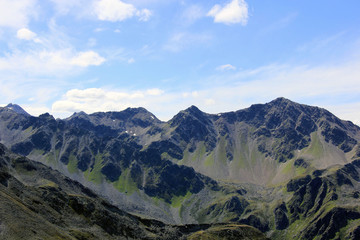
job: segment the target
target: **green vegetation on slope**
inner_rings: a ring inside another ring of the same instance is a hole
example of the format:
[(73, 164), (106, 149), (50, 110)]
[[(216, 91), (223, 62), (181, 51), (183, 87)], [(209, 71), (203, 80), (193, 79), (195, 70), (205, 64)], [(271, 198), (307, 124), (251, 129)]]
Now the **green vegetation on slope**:
[(102, 182), (103, 177), (101, 171), (102, 167), (104, 166), (103, 163), (103, 159), (101, 154), (99, 152), (95, 157), (95, 162), (92, 169), (88, 168), (84, 173), (85, 178), (89, 181), (99, 184)]
[(119, 191), (128, 195), (130, 195), (136, 191), (138, 190), (136, 183), (132, 180), (131, 176), (130, 171), (129, 169), (125, 169), (127, 170), (123, 171), (118, 180), (113, 183), (113, 186)]

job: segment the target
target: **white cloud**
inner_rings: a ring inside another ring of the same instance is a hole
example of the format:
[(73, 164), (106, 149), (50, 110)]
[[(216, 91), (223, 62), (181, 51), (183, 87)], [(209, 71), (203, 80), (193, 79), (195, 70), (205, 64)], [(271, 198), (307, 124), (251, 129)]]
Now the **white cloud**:
[(84, 52), (81, 52), (76, 55), (78, 56), (73, 57), (70, 62), (74, 65), (83, 67), (87, 67), (91, 65), (99, 66), (100, 65), (104, 62), (105, 62), (105, 58), (102, 57), (97, 53), (93, 51), (88, 51)]
[(42, 41), (40, 39), (36, 38), (37, 34), (26, 28), (22, 28), (17, 31), (17, 37), (18, 39), (27, 40), (29, 41), (32, 40), (39, 43)]
[[(281, 65), (275, 64), (253, 69), (239, 71), (230, 75), (219, 74), (215, 77), (208, 78), (208, 82), (211, 87), (198, 90), (197, 98), (192, 99), (202, 110), (213, 113), (238, 110), (256, 103), (264, 103), (281, 96), (285, 97), (297, 102), (325, 107), (342, 119), (350, 120), (358, 123), (360, 119), (360, 113), (357, 109), (360, 104), (359, 100), (350, 100), (355, 99), (360, 91), (359, 77), (360, 75), (359, 60), (354, 60), (343, 64), (320, 66), (303, 66)], [(213, 105), (206, 105), (206, 99), (211, 99), (217, 103)], [(191, 97), (190, 93), (185, 96)]]
[(31, 18), (36, 16), (36, 6), (37, 0), (0, 0), (0, 27), (4, 27), (19, 28), (27, 26)]
[(129, 60), (128, 58), (128, 63), (131, 64), (135, 62), (135, 59), (134, 58), (130, 58)]
[(125, 3), (121, 1), (117, 0), (102, 0), (95, 3), (95, 11), (97, 15), (97, 16), (100, 20), (113, 21), (113, 22), (118, 21), (122, 21), (128, 18), (130, 18), (134, 16), (136, 12), (136, 8), (133, 5)]
[(133, 5), (128, 3), (125, 3), (119, 0), (99, 0), (94, 3), (94, 11), (96, 15), (99, 20), (115, 22), (119, 21), (123, 21), (127, 19), (131, 18), (135, 16), (138, 16), (140, 21), (148, 21), (151, 15), (152, 15), (151, 11), (147, 9), (143, 9), (139, 10)]
[(163, 49), (174, 52), (178, 52), (190, 46), (194, 45), (203, 44), (207, 44), (212, 38), (211, 36), (205, 33), (198, 33), (194, 34), (194, 33), (183, 32), (179, 32), (171, 36), (171, 37), (165, 45)]
[(205, 105), (214, 105), (215, 104), (215, 100), (210, 98), (209, 99), (205, 99)]
[(50, 112), (50, 109), (44, 106), (39, 106), (25, 105), (20, 106), (28, 113), (33, 116), (38, 116), (44, 113), (49, 112)]
[(236, 70), (236, 67), (230, 64), (226, 64), (224, 65), (219, 66), (215, 69), (219, 71)]
[(34, 50), (27, 52), (16, 51), (3, 57), (0, 57), (0, 70), (5, 71), (18, 71), (19, 73), (23, 72), (29, 75), (44, 76), (55, 75), (53, 76), (68, 74), (77, 67), (87, 67), (92, 65), (99, 66), (106, 60), (97, 53), (93, 51), (80, 52), (78, 53), (74, 50), (70, 48), (65, 49), (57, 50), (50, 49), (48, 50)]
[[(17, 31), (17, 37), (26, 40), (31, 40), (37, 43), (24, 46), (24, 42), (15, 41), (12, 43), (11, 48), (0, 57), (0, 69), (3, 80), (6, 73), (7, 76), (17, 76), (19, 82), (23, 81), (30, 78), (41, 77), (40, 79), (47, 77), (53, 77), (57, 78), (65, 76), (69, 76), (77, 73), (85, 67), (93, 65), (97, 66), (103, 63), (106, 60), (93, 50), (79, 52), (70, 42), (71, 41), (67, 35), (60, 31), (60, 28), (56, 25), (55, 20), (51, 20), (48, 24), (49, 32), (38, 35), (27, 28), (22, 28)], [(43, 84), (47, 85), (48, 83)]]
[(182, 20), (182, 24), (187, 25), (193, 24), (196, 21), (206, 15), (205, 11), (203, 9), (200, 5), (192, 5), (188, 7), (187, 7), (183, 13), (180, 19), (181, 22)]
[(150, 10), (146, 9), (141, 9), (143, 10), (138, 10), (136, 14), (139, 18), (140, 21), (144, 21), (145, 22), (149, 20), (152, 15), (152, 12)]
[(199, 97), (199, 92), (197, 91), (194, 91), (190, 92), (186, 92), (182, 93), (182, 97), (184, 98), (188, 98), (188, 99), (192, 98), (196, 98)]
[(88, 40), (87, 46), (88, 45), (90, 47), (95, 47), (97, 44), (97, 40), (95, 38), (91, 38), (89, 39)]
[(26, 28), (20, 29), (17, 33), (17, 37), (24, 40), (28, 40), (36, 42), (37, 44), (25, 44), (21, 41), (14, 41), (9, 49), (0, 56), (0, 86), (1, 84), (0, 94), (2, 101), (8, 102), (31, 101), (34, 106), (42, 106), (46, 102), (58, 98), (64, 88), (69, 88), (77, 83), (68, 79), (78, 74), (87, 66), (100, 64), (105, 60), (99, 54), (93, 51), (78, 52), (70, 43), (67, 36), (61, 32), (53, 21), (49, 23), (49, 33), (39, 36)]
[(331, 105), (326, 105), (326, 104), (323, 106), (334, 114), (342, 119), (351, 121), (359, 126), (360, 126), (360, 112), (355, 110), (360, 109), (360, 102), (350, 102), (352, 103), (347, 103)]
[(157, 96), (163, 94), (164, 92), (163, 90), (156, 88), (152, 88), (154, 89), (149, 89), (145, 92), (149, 95)]
[(239, 23), (243, 25), (246, 25), (248, 20), (248, 7), (247, 3), (243, 0), (233, 0), (230, 2), (222, 7), (221, 5), (217, 4), (208, 12), (207, 16), (214, 17), (214, 22), (217, 23), (232, 24)]
[[(93, 88), (81, 90), (75, 89), (68, 91), (60, 100), (55, 102), (52, 107), (52, 113), (57, 114), (63, 113), (67, 116), (76, 111), (84, 111), (88, 113), (99, 111), (119, 111), (129, 107), (145, 107), (159, 118), (163, 120), (168, 120), (180, 111), (192, 105), (196, 105), (203, 111), (210, 113), (218, 113), (242, 109), (256, 103), (265, 103), (282, 96), (297, 102), (324, 107), (343, 119), (350, 120), (358, 124), (360, 120), (360, 112), (355, 110), (360, 106), (360, 101), (348, 101), (353, 96), (357, 96), (360, 91), (359, 78), (360, 74), (359, 61), (353, 61), (345, 64), (328, 66), (310, 66), (270, 65), (254, 69), (242, 70), (229, 75), (219, 74), (207, 79), (207, 87), (195, 91), (179, 92), (164, 91), (158, 88), (142, 90), (113, 90), (101, 88)], [(338, 99), (349, 99), (342, 102)]]
[(98, 88), (83, 89), (85, 90), (74, 89), (70, 90), (64, 95), (62, 100), (56, 101), (52, 106), (52, 112), (64, 112), (71, 113), (80, 111), (84, 111), (90, 113), (100, 111), (115, 111), (122, 110), (128, 107), (148, 107), (150, 103), (155, 102), (157, 98), (161, 98), (161, 96), (164, 92), (159, 89), (151, 89), (139, 91), (117, 91)]
[(89, 4), (89, 0), (51, 0), (55, 5), (55, 7), (58, 13), (62, 14), (66, 14), (70, 12), (72, 9), (77, 8), (77, 9), (82, 7), (83, 8)]

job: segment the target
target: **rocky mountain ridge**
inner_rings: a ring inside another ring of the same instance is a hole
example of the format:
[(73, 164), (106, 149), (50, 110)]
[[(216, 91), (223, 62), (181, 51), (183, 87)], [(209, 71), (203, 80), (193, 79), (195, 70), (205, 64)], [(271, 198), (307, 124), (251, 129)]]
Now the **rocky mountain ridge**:
[[(346, 230), (337, 229), (334, 233), (349, 236), (357, 229), (357, 218), (358, 205), (351, 195), (360, 189), (357, 183), (358, 165), (353, 165), (360, 156), (360, 128), (350, 122), (339, 119), (325, 109), (299, 104), (282, 97), (265, 104), (256, 104), (246, 109), (228, 113), (208, 114), (193, 106), (180, 112), (167, 122), (160, 121), (153, 114), (142, 108), (129, 108), (121, 112), (114, 112), (87, 114), (83, 112), (77, 113), (66, 119), (54, 119), (49, 113), (36, 117), (21, 114), (9, 108), (0, 108), (0, 141), (13, 151), (45, 164), (80, 182), (108, 199), (114, 205), (132, 213), (148, 216), (170, 223), (194, 224), (201, 223), (232, 222), (251, 225), (273, 237), (281, 239), (285, 236), (301, 240), (311, 227), (325, 221), (323, 216), (340, 216), (347, 219), (343, 226)], [(314, 236), (332, 236), (332, 232), (320, 231), (315, 227), (313, 233), (305, 238), (310, 239)], [(330, 226), (332, 222), (327, 222), (322, 228)], [(347, 192), (341, 198), (339, 192)], [(341, 181), (353, 183), (343, 185)], [(343, 169), (352, 166), (350, 171)], [(351, 218), (343, 217), (348, 213)]]

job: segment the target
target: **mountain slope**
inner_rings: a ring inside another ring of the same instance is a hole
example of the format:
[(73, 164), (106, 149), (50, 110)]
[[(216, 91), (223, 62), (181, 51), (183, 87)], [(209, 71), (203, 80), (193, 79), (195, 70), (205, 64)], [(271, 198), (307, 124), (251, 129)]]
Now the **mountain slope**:
[[(356, 155), (356, 151), (359, 147), (360, 135), (360, 128), (350, 122), (340, 120), (324, 109), (298, 104), (283, 98), (279, 98), (269, 103), (254, 105), (247, 109), (234, 112), (212, 115), (203, 113), (199, 110), (195, 111), (193, 107), (181, 112), (170, 121), (173, 130), (169, 133), (170, 137), (167, 141), (178, 144), (183, 152), (182, 158), (173, 158), (174, 161), (192, 167), (199, 172), (216, 179), (224, 179), (239, 182), (250, 182), (258, 184), (274, 184), (283, 183), (298, 175), (302, 172), (310, 172), (315, 169), (325, 168), (337, 164), (344, 164), (350, 162)], [(294, 166), (298, 159), (304, 163), (305, 168), (299, 171)], [(190, 141), (188, 136), (193, 136)]]
[(210, 231), (214, 228), (220, 228), (224, 231), (222, 239), (231, 239), (232, 234), (228, 234), (227, 231), (235, 231), (245, 237), (255, 236), (259, 239), (266, 239), (262, 233), (255, 229), (248, 226), (228, 226), (223, 224), (219, 225), (193, 225), (175, 226), (167, 225), (161, 222), (149, 219), (143, 219), (129, 214), (119, 209), (80, 184), (45, 166), (9, 152), (4, 146), (0, 144), (0, 239), (187, 239), (188, 235), (195, 234), (199, 231)]
[[(65, 120), (56, 120), (48, 114), (44, 114), (38, 117), (20, 115), (7, 109), (0, 109), (0, 116), (3, 129), (0, 133), (1, 141), (17, 153), (42, 162), (62, 172), (110, 199), (116, 205), (128, 211), (154, 217), (169, 222), (183, 222), (179, 217), (180, 208), (177, 206), (177, 202), (190, 198), (197, 198), (201, 191), (202, 196), (208, 195), (210, 198), (209, 192), (217, 188), (217, 183), (209, 178), (197, 173), (191, 168), (177, 165), (168, 160), (163, 160), (159, 152), (151, 147), (146, 147), (139, 144), (139, 138), (146, 132), (152, 132), (156, 124), (163, 124), (145, 110), (141, 109), (128, 109), (120, 113), (94, 114), (89, 116), (84, 113), (78, 113)], [(194, 223), (197, 221), (191, 218), (187, 222)]]
[(118, 209), (99, 197), (90, 190), (82, 186), (78, 183), (43, 165), (15, 155), (9, 152), (0, 144), (0, 213), (1, 230), (0, 235), (2, 239), (18, 239), (25, 238), (30, 239), (34, 238), (47, 239), (118, 239), (119, 236), (148, 239), (151, 237), (152, 233), (148, 231), (139, 218), (130, 215)]
[[(269, 103), (253, 105), (246, 109), (228, 113), (214, 114), (204, 113), (194, 106), (182, 111), (167, 122), (162, 122), (143, 108), (127, 109), (121, 112), (95, 113), (90, 115), (80, 112), (65, 120), (55, 119), (49, 114), (33, 117), (17, 113), (6, 108), (0, 108), (0, 141), (13, 151), (48, 165), (85, 185), (110, 200), (112, 204), (129, 212), (158, 219), (170, 223), (215, 223), (232, 222), (251, 225), (275, 238), (311, 239), (317, 236), (352, 236), (357, 233), (358, 205), (352, 196), (359, 190), (357, 160), (360, 156), (360, 128), (350, 122), (340, 120), (325, 109), (299, 104), (283, 98), (279, 98)], [(333, 226), (329, 219), (340, 217), (347, 220), (340, 228)], [(340, 198), (341, 191), (347, 194)], [(329, 227), (335, 231), (325, 231)]]

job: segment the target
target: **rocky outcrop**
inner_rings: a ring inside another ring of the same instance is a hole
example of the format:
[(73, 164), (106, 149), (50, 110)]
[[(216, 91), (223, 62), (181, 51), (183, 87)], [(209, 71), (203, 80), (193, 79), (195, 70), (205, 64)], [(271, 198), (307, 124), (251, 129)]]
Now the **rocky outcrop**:
[(288, 210), (285, 203), (284, 202), (278, 206), (274, 209), (275, 221), (275, 228), (278, 230), (282, 230), (286, 229), (289, 225), (289, 220), (287, 215), (288, 211)]
[[(313, 220), (309, 223), (308, 227), (303, 230), (302, 237), (304, 239), (312, 239), (318, 236), (318, 239), (324, 240), (329, 239), (333, 239), (336, 235), (336, 233), (340, 231), (340, 229), (346, 226), (349, 221), (353, 220), (360, 219), (360, 212), (353, 209), (341, 208), (337, 207), (332, 209), (326, 213), (320, 214)], [(355, 230), (353, 236), (358, 233)]]

